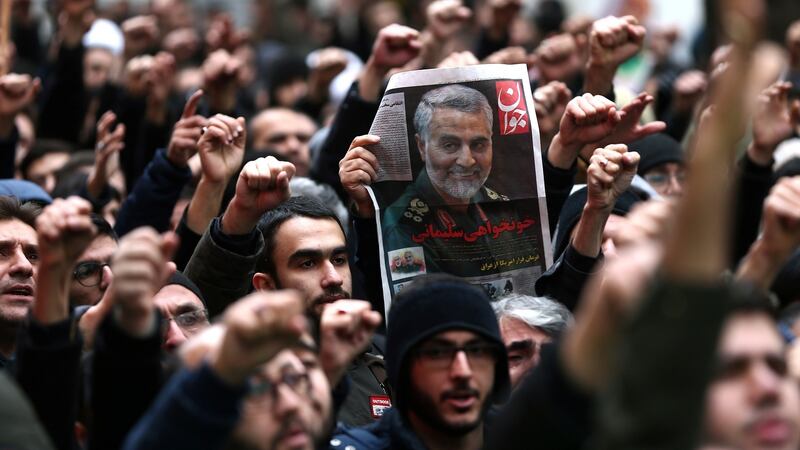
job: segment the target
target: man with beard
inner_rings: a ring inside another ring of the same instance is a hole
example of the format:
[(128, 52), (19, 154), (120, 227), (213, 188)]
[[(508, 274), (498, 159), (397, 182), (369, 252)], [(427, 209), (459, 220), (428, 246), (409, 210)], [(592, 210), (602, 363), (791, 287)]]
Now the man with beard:
[(498, 325), (485, 292), (457, 278), (447, 275), (437, 274), (420, 277), (398, 294), (390, 312), (387, 342), (387, 365), (395, 396), (395, 405), (379, 422), (364, 428), (343, 430), (331, 440), (331, 449), (378, 449), (411, 450), (434, 449), (477, 450), (483, 447), (485, 418), (490, 405), (505, 400), (510, 388), (507, 360)]
[[(309, 314), (316, 319), (322, 319), (325, 305), (351, 297), (352, 281), (345, 233), (335, 213), (318, 200), (310, 197), (290, 197), (289, 181), (295, 173), (294, 164), (267, 157), (248, 162), (237, 179), (236, 192), (221, 218), (214, 219), (196, 249), (186, 268), (185, 274), (197, 284), (206, 299), (210, 316), (216, 316), (231, 302), (247, 294), (251, 286), (257, 290), (297, 289), (302, 296)], [(390, 402), (380, 342), (377, 338), (371, 347), (351, 361), (351, 352), (341, 350), (349, 346), (338, 333), (326, 334), (323, 326), (319, 357), (331, 384), (345, 400), (338, 411), (338, 420), (354, 427), (373, 422), (380, 416), (380, 406)], [(380, 322), (379, 314), (370, 310), (367, 302), (358, 302), (358, 307), (339, 309), (340, 316), (353, 318), (353, 327), (366, 327), (371, 332)], [(350, 381), (340, 383), (346, 371)]]
[[(478, 272), (485, 255), (494, 255), (493, 248), (499, 248), (505, 236), (493, 236), (489, 233), (474, 233), (488, 223), (498, 225), (503, 221), (515, 221), (517, 215), (509, 198), (485, 186), (492, 167), (493, 147), (492, 143), (493, 113), (487, 98), (479, 91), (462, 85), (454, 84), (437, 88), (424, 94), (420, 101), (414, 116), (415, 137), (420, 156), (425, 165), (413, 184), (409, 185), (403, 194), (387, 208), (383, 219), (385, 244), (388, 251), (419, 246), (423, 246), (428, 271), (453, 273)], [(464, 240), (429, 236), (429, 227), (447, 233), (464, 235)], [(464, 261), (467, 254), (483, 256), (472, 262)], [(464, 242), (466, 248), (461, 248), (456, 241)], [(465, 241), (470, 233), (476, 238)], [(460, 254), (458, 258), (449, 255)]]
[(252, 147), (258, 151), (273, 151), (295, 165), (297, 176), (307, 177), (311, 161), (311, 154), (309, 143), (317, 128), (313, 120), (305, 114), (285, 108), (270, 108), (261, 112), (252, 119), (251, 128), (253, 138)]
[(233, 304), (225, 313), (221, 324), (214, 326), (187, 343), (182, 353), (187, 369), (175, 376), (127, 438), (123, 449), (192, 449), (265, 450), (294, 449), (312, 450), (319, 447), (327, 436), (332, 425), (332, 402), (329, 384), (318, 357), (317, 349), (309, 334), (302, 299), (296, 292), (285, 291), (270, 293), (258, 292)]

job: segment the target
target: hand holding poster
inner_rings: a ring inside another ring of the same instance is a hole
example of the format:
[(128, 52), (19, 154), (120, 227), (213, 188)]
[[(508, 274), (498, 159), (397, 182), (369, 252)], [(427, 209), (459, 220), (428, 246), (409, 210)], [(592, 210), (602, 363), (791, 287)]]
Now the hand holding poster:
[(380, 143), (369, 147), (379, 161), (378, 179), (370, 189), (378, 222), (385, 304), (388, 312), (391, 299), (413, 277), (425, 273), (446, 272), (483, 286), (492, 297), (511, 291), (532, 294), (534, 282), (552, 262), (538, 132), (526, 66), (483, 65), (456, 68), (405, 72), (391, 78), (369, 133), (382, 137)]

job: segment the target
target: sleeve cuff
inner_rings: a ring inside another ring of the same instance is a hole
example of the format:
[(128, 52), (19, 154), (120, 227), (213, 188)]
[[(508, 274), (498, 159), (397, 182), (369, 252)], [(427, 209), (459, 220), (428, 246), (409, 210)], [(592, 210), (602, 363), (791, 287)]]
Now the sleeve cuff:
[(213, 241), (220, 247), (227, 251), (241, 255), (248, 255), (252, 254), (252, 250), (258, 247), (258, 235), (259, 231), (255, 229), (248, 234), (244, 235), (229, 235), (224, 233), (221, 229), (221, 218), (216, 218), (212, 220), (210, 227), (210, 234)]
[(767, 166), (763, 166), (756, 163), (749, 156), (746, 151), (739, 162), (739, 167), (744, 175), (764, 177), (770, 177), (772, 174), (772, 169), (775, 161), (773, 157)]
[(578, 252), (570, 243), (565, 251), (563, 261), (575, 270), (584, 273), (590, 274), (599, 271), (602, 267), (602, 263), (604, 259), (602, 250), (596, 259), (595, 257), (586, 256)]

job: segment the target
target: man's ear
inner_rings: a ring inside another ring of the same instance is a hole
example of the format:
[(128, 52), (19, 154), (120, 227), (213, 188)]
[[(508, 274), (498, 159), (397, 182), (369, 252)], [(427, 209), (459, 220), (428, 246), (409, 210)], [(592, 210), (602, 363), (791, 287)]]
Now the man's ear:
[(257, 272), (253, 275), (252, 283), (255, 290), (266, 291), (271, 291), (277, 289), (277, 285), (275, 281), (271, 275), (265, 273)]
[(426, 151), (425, 147), (425, 143), (421, 138), (419, 134), (420, 133), (415, 133), (415, 138), (420, 157), (423, 162), (426, 161), (425, 151)]

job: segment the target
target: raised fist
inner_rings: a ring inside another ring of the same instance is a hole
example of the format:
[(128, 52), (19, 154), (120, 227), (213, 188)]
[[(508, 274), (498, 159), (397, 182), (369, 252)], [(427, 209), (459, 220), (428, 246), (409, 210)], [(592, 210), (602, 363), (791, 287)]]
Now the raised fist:
[(446, 41), (460, 31), (472, 15), (472, 11), (468, 7), (464, 6), (462, 0), (437, 0), (430, 3), (426, 10), (426, 15), (427, 23), (426, 30), (431, 32), (436, 39), (442, 41)]
[(364, 146), (380, 143), (380, 137), (373, 135), (364, 135), (354, 138), (345, 156), (339, 163), (339, 176), (343, 187), (355, 204), (360, 217), (371, 217), (374, 213), (370, 197), (365, 186), (370, 185), (377, 180), (378, 162), (376, 156)]
[(344, 374), (351, 361), (369, 346), (373, 333), (381, 322), (381, 317), (379, 313), (372, 310), (369, 302), (358, 300), (340, 300), (326, 305), (321, 315), (320, 326), (320, 362), (332, 385), (336, 385)]
[(291, 196), (289, 183), (295, 172), (295, 166), (288, 162), (279, 161), (271, 155), (248, 162), (242, 170), (237, 181), (235, 194), (222, 218), (222, 230), (227, 234), (247, 234), (254, 228), (258, 221), (265, 212), (271, 210)]
[(590, 160), (590, 164), (587, 170), (587, 207), (598, 209), (612, 209), (620, 195), (628, 189), (636, 172), (640, 158), (638, 152), (628, 152), (625, 144), (613, 144), (602, 148), (596, 149)]
[(583, 63), (579, 49), (576, 40), (571, 34), (563, 33), (545, 39), (537, 48), (533, 56), (534, 64), (538, 70), (541, 82), (545, 84), (551, 81), (558, 80), (570, 80), (583, 70)]
[(242, 385), (256, 368), (284, 349), (298, 344), (302, 335), (307, 332), (308, 325), (304, 315), (304, 303), (296, 291), (276, 291), (268, 292), (258, 291), (234, 303), (225, 310), (223, 317), (224, 335), (220, 346), (210, 356), (210, 365), (221, 378), (232, 385)]
[(373, 46), (372, 52), (367, 64), (386, 71), (395, 68), (402, 67), (418, 55), (421, 49), (422, 45), (419, 39), (419, 32), (409, 27), (396, 24), (392, 24), (380, 30)]
[(222, 114), (217, 114), (208, 120), (205, 130), (199, 140), (197, 145), (200, 156), (203, 175), (207, 180), (218, 182), (226, 181), (238, 171), (242, 161), (246, 140), (245, 118), (240, 117), (236, 119)]
[(617, 17), (609, 16), (594, 22), (590, 36), (590, 57), (589, 66), (599, 66), (615, 70), (620, 65), (641, 50), (646, 32), (645, 28), (639, 24), (638, 20), (632, 16)]
[(120, 242), (119, 248), (112, 259), (112, 266), (114, 275), (112, 291), (114, 306), (119, 312), (118, 317), (121, 327), (133, 335), (141, 335), (146, 333), (154, 316), (155, 307), (153, 297), (175, 270), (175, 266), (170, 260), (177, 246), (177, 236), (171, 232), (160, 235), (153, 228), (143, 227), (128, 233)]
[(52, 204), (46, 207), (36, 220), (36, 228), (38, 236), (40, 264), (44, 267), (66, 267), (71, 269), (79, 257), (94, 238), (97, 231), (91, 220), (91, 203), (81, 198), (73, 196), (66, 199), (55, 199)]
[(12, 119), (21, 111), (31, 103), (41, 88), (41, 84), (38, 78), (32, 78), (28, 75), (10, 74), (0, 76), (0, 119)]

